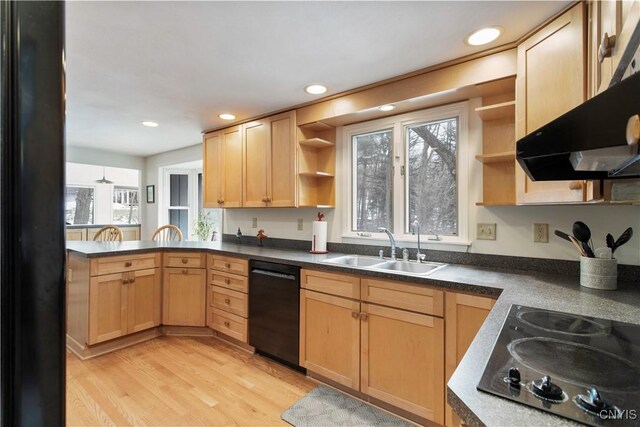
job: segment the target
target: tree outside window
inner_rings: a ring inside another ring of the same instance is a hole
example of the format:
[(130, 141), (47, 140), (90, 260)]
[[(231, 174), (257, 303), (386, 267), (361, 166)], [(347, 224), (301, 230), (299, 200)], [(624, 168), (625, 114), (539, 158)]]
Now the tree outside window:
[(79, 224), (94, 224), (94, 188), (90, 187), (67, 186), (65, 190), (65, 220), (68, 225)]
[(113, 193), (113, 224), (139, 224), (139, 189), (137, 188), (115, 186)]

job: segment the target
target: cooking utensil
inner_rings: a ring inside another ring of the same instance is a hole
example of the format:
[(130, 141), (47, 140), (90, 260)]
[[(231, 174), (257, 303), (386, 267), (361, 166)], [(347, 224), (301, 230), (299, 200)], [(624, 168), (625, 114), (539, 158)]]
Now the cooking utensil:
[(610, 247), (599, 247), (594, 250), (595, 257), (601, 259), (611, 259), (612, 257), (612, 251)]
[(613, 247), (615, 243), (615, 241), (612, 235), (611, 234), (607, 234), (606, 237), (606, 243), (607, 247), (613, 249)]
[(612, 254), (618, 248), (628, 242), (631, 238), (633, 234), (633, 231), (631, 227), (630, 227), (625, 230), (615, 242), (613, 245), (612, 250)]
[(554, 233), (557, 236), (561, 238), (570, 242), (572, 242), (571, 241), (568, 234), (559, 230), (555, 230)]
[(570, 240), (578, 250), (581, 255), (585, 257), (587, 257), (587, 254), (583, 248), (582, 244), (573, 236), (570, 235), (568, 236)]
[(580, 221), (576, 221), (573, 225), (572, 231), (574, 236), (578, 241), (583, 242), (589, 244), (591, 237), (591, 232), (588, 226), (584, 223)]
[(583, 249), (586, 254), (587, 257), (591, 258), (595, 258), (595, 256), (594, 252), (588, 244), (584, 242), (580, 242)]

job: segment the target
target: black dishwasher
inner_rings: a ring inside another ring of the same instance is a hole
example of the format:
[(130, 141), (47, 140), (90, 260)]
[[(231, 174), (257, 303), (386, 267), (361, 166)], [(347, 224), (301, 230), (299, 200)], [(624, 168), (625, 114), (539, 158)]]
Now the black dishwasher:
[(249, 303), (249, 344), (256, 348), (257, 352), (300, 370), (299, 363), (299, 308), (300, 268), (288, 265), (252, 260), (250, 264)]

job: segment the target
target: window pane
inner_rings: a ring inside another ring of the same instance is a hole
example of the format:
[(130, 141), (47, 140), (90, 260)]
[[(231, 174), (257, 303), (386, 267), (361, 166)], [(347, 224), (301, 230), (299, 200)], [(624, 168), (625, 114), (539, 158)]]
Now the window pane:
[(391, 230), (393, 225), (392, 211), (393, 195), (393, 185), (392, 148), (393, 134), (392, 130), (384, 130), (371, 133), (357, 135), (352, 138), (354, 160), (354, 191), (355, 195), (353, 209), (353, 229), (360, 231), (377, 231), (378, 227), (385, 227)]
[(406, 232), (411, 231), (411, 224), (417, 218), (421, 225), (421, 234), (458, 235), (458, 205), (456, 171), (457, 165), (458, 118), (451, 118), (438, 121), (409, 126), (406, 129), (406, 135), (408, 151), (408, 174), (407, 187), (409, 208), (406, 228)]
[(66, 187), (65, 194), (65, 220), (67, 224), (94, 224), (94, 189), (89, 187)]
[(178, 206), (187, 207), (189, 203), (188, 200), (188, 174), (170, 174), (170, 206)]
[(181, 231), (184, 236), (188, 236), (188, 209), (169, 209), (169, 223), (178, 227)]
[(139, 224), (139, 190), (136, 188), (118, 187), (114, 187), (113, 200), (113, 223), (118, 224)]

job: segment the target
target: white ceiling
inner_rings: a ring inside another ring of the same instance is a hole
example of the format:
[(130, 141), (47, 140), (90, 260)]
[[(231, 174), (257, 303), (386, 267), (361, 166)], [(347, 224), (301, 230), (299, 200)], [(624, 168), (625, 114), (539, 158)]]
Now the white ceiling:
[[(473, 30), (490, 24), (505, 27), (504, 35), (489, 47), (513, 41), (567, 5), (568, 1), (536, 2), (363, 2), (66, 2), (67, 144), (143, 156), (200, 143), (202, 130), (225, 125), (217, 116), (224, 111), (234, 113), (240, 120), (315, 99), (302, 90), (306, 84), (317, 82), (328, 85), (330, 95), (469, 54), (482, 49), (464, 45), (463, 38)], [(160, 122), (158, 128), (148, 128), (140, 124), (144, 119)]]

